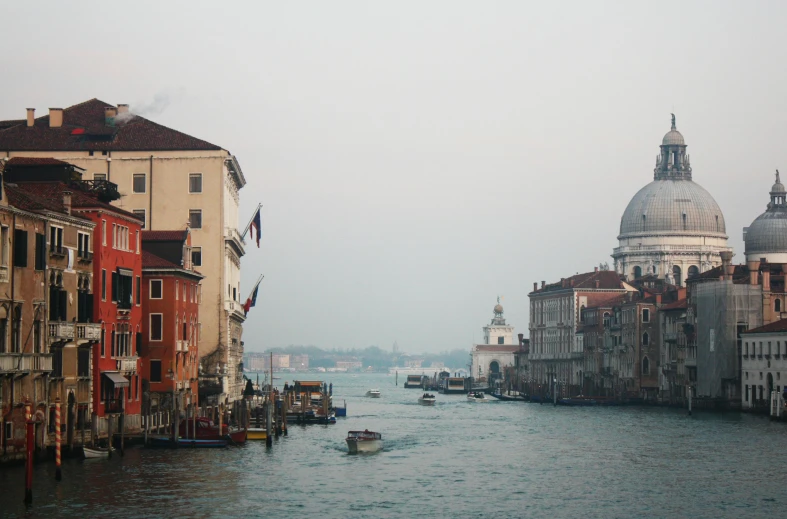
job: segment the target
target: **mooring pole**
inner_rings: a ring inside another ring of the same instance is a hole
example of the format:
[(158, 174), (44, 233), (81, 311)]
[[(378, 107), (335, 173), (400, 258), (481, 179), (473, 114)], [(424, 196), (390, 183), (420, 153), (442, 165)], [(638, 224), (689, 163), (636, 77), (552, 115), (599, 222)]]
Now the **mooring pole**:
[(26, 433), (26, 453), (25, 478), (25, 490), (24, 503), (28, 505), (32, 504), (33, 461), (34, 441), (34, 422), (32, 416), (30, 403), (25, 403)]
[[(60, 398), (57, 396), (55, 403), (55, 454), (56, 468), (55, 477), (56, 481), (61, 481), (62, 477), (61, 466), (61, 407)], [(83, 449), (84, 447), (84, 440), (83, 442)]]
[(688, 388), (688, 415), (691, 416), (692, 414), (692, 389), (690, 385)]

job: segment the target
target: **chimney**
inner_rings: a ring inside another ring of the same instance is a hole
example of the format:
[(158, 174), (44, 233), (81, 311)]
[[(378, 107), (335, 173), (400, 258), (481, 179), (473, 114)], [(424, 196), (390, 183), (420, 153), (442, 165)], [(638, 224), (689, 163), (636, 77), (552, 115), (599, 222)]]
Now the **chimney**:
[(118, 104), (117, 109), (117, 114), (121, 114), (126, 113), (129, 111), (129, 105), (127, 104)]
[(71, 202), (72, 192), (70, 191), (63, 191), (63, 205), (67, 214), (71, 216)]
[(762, 290), (765, 292), (770, 292), (771, 289), (770, 284), (770, 270), (771, 269), (767, 268), (762, 272)]
[(575, 280), (572, 276), (572, 278), (570, 278), (570, 286), (573, 287), (574, 287)]
[(595, 288), (598, 289), (600, 288), (600, 280), (596, 279), (595, 282)]
[(27, 126), (30, 127), (34, 126), (35, 116), (35, 108), (27, 108)]
[(656, 305), (661, 305), (662, 301), (662, 295), (660, 294), (656, 294), (655, 297)]
[(564, 288), (566, 287), (566, 280), (565, 278), (561, 278), (561, 287)]
[(545, 287), (545, 282), (543, 279), (541, 282), (541, 289), (544, 289)]
[(117, 109), (114, 107), (105, 107), (105, 126), (114, 126), (115, 121), (115, 117), (117, 114)]
[(538, 290), (538, 284), (539, 283), (535, 282), (533, 284), (533, 290), (534, 292)]
[(63, 122), (63, 108), (49, 108), (49, 124), (51, 128), (58, 128), (62, 126)]
[(594, 268), (594, 272), (598, 272), (598, 266), (597, 266), (595, 267)]
[(519, 333), (518, 335), (519, 345), (523, 345), (524, 341), (524, 335), (523, 333)]
[(759, 284), (759, 273), (760, 261), (747, 261), (747, 267), (749, 271), (750, 279), (750, 284), (755, 285)]
[(731, 266), (731, 261), (733, 254), (731, 251), (723, 251), (719, 253), (722, 260), (722, 275), (719, 279), (728, 279), (727, 276), (731, 279), (734, 272), (734, 266)]

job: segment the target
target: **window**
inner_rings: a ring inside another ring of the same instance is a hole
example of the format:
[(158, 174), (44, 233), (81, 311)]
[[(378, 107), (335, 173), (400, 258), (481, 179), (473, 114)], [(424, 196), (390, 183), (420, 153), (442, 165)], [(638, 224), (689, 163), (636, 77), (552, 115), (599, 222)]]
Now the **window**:
[(64, 254), (65, 252), (63, 246), (63, 228), (55, 227), (50, 225), (50, 236), (49, 251), (58, 254)]
[(8, 353), (7, 344), (7, 318), (2, 318), (0, 321), (0, 353)]
[(198, 209), (189, 210), (189, 227), (192, 229), (201, 229), (202, 225), (202, 211)]
[(642, 336), (642, 345), (645, 346), (649, 345), (649, 334), (646, 332), (644, 332)]
[(139, 306), (141, 301), (141, 277), (137, 276), (136, 279), (136, 305)]
[(150, 382), (159, 383), (162, 381), (162, 375), (161, 360), (150, 360)]
[(637, 266), (634, 269), (634, 278), (637, 279), (641, 277), (642, 277), (642, 271), (641, 267)]
[(643, 309), (642, 312), (642, 322), (645, 323), (649, 322), (649, 319), (650, 313), (649, 309)]
[(161, 341), (162, 339), (163, 332), (162, 328), (163, 324), (163, 314), (150, 314), (150, 341)]
[(745, 401), (749, 402), (749, 385), (745, 385)]
[(102, 301), (106, 301), (106, 270), (102, 268), (101, 275), (101, 295)]
[(781, 301), (778, 299), (776, 299), (774, 303), (774, 310), (777, 312), (781, 312)]
[(107, 179), (107, 175), (104, 173), (95, 173), (93, 176), (93, 180), (100, 181), (106, 181)]
[(162, 299), (163, 296), (162, 291), (163, 293), (162, 284), (162, 280), (150, 280), (150, 299)]
[(189, 193), (202, 193), (202, 173), (191, 173), (189, 176)]
[(106, 220), (102, 220), (102, 245), (105, 246), (107, 245), (107, 241), (106, 237), (107, 227)]
[(36, 233), (35, 252), (35, 270), (41, 271), (45, 270), (46, 266), (46, 238), (45, 234)]
[(9, 235), (9, 226), (3, 226), (0, 230), (0, 260), (2, 261), (2, 265), (6, 266), (8, 265)]
[(35, 353), (44, 353), (42, 339), (42, 328), (40, 319), (33, 322), (33, 345)]
[(103, 327), (102, 326), (101, 333), (100, 343), (101, 353), (101, 357), (105, 357), (105, 331)]
[(90, 235), (86, 233), (81, 233), (81, 231), (78, 235), (78, 249), (77, 254), (79, 258), (90, 259), (89, 251), (90, 253)]
[(175, 300), (179, 300), (179, 282), (177, 279), (175, 282), (175, 288), (174, 292)]
[(749, 347), (748, 342), (745, 342), (744, 352), (744, 356), (748, 356), (749, 352)]
[(13, 352), (21, 353), (22, 349), (22, 311), (21, 306), (16, 306), (13, 311), (13, 316), (14, 320), (12, 328), (12, 344)]
[(144, 209), (135, 209), (132, 211), (142, 222), (142, 226), (141, 224), (142, 229), (146, 229), (146, 210)]
[(130, 309), (133, 301), (132, 278), (132, 273), (126, 269), (119, 269), (119, 272), (112, 272), (112, 281), (113, 285), (112, 289), (112, 300), (118, 302), (118, 309)]
[(78, 348), (78, 377), (90, 377), (90, 349), (86, 348)]
[(504, 337), (498, 337), (497, 339), (497, 343), (500, 345), (504, 344)]
[(14, 231), (14, 266), (19, 267), (27, 267), (27, 231), (16, 229)]
[(202, 265), (201, 258), (202, 260), (201, 247), (192, 247), (191, 253), (192, 265), (192, 266), (197, 267)]
[(647, 356), (643, 358), (642, 363), (642, 374), (645, 375), (649, 375), (649, 360)]
[(146, 176), (143, 172), (143, 174), (133, 174), (133, 193), (146, 193)]

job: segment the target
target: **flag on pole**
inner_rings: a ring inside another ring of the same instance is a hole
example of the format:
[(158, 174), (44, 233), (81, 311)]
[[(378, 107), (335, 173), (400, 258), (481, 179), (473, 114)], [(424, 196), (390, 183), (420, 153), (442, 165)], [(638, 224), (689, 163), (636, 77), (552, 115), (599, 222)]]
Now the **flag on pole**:
[(250, 226), (250, 230), (253, 229), (252, 236), (253, 238), (256, 231), (256, 244), (259, 249), (261, 230), (261, 207), (258, 207), (256, 212), (251, 222)]
[(250, 309), (256, 305), (256, 302), (258, 291), (259, 286), (264, 276), (260, 276), (251, 294), (243, 305), (244, 313), (247, 314)]

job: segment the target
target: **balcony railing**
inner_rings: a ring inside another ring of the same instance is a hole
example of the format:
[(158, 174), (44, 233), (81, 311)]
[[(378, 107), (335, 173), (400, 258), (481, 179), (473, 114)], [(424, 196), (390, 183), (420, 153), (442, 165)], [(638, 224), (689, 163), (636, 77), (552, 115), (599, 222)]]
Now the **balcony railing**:
[(137, 371), (138, 360), (138, 356), (131, 356), (129, 357), (116, 357), (117, 363), (117, 371), (125, 373), (133, 373)]
[(49, 322), (49, 336), (51, 340), (74, 340), (74, 327), (72, 323), (64, 322)]
[(49, 250), (50, 256), (55, 257), (59, 257), (63, 258), (64, 257), (68, 254), (67, 252), (67, 248), (62, 246), (63, 245), (59, 246), (55, 245), (56, 246), (50, 246)]
[(80, 262), (91, 262), (93, 259), (93, 252), (86, 251), (82, 251), (77, 253), (77, 260)]
[(77, 339), (80, 339), (90, 341), (99, 341), (101, 338), (101, 325), (98, 323), (77, 323), (76, 326)]
[(6, 353), (0, 355), (0, 373), (25, 372), (47, 372), (52, 371), (53, 361), (51, 354), (30, 354)]
[(234, 247), (236, 248), (237, 252), (241, 255), (245, 254), (245, 242), (236, 228), (226, 227), (225, 230), (225, 241), (230, 243)]

